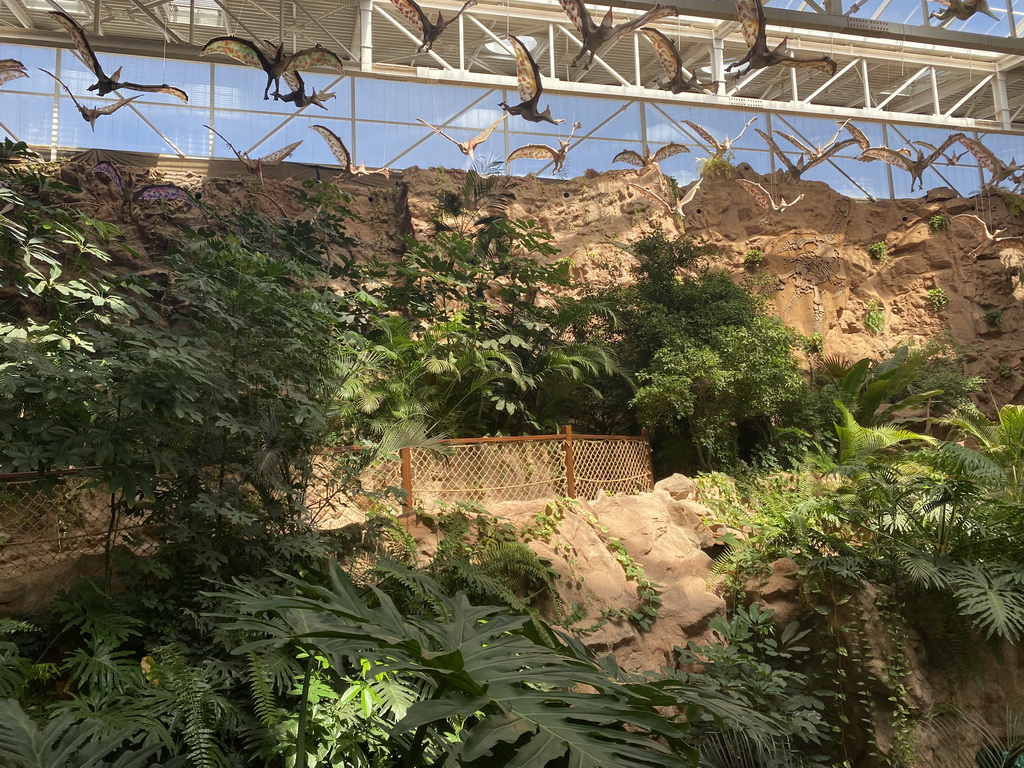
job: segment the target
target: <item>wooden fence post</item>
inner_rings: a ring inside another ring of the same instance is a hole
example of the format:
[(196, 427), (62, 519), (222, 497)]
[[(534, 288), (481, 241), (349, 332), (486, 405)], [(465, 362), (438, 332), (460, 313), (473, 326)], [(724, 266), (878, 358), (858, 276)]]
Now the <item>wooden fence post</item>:
[(574, 464), (574, 449), (572, 437), (572, 429), (571, 425), (564, 425), (565, 445), (566, 489), (567, 498), (576, 498), (576, 494)]
[(402, 507), (404, 513), (411, 514), (413, 510), (413, 483), (411, 459), (411, 449), (408, 447), (404, 447), (399, 450), (401, 462), (401, 485), (404, 496)]
[(652, 450), (650, 442), (650, 433), (647, 427), (641, 429), (641, 436), (644, 440), (646, 445), (647, 465), (649, 480), (649, 490), (654, 491), (654, 486), (653, 461), (652, 456)]

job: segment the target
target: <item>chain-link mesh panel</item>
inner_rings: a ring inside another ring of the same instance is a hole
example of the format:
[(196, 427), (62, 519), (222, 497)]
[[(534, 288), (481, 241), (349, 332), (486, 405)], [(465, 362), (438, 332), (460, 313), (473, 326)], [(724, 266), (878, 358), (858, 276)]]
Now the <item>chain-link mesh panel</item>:
[(507, 442), (450, 444), (438, 450), (412, 449), (410, 455), (415, 502), (426, 507), (439, 502), (462, 501), (477, 501), (483, 503), (564, 496), (566, 492), (566, 479), (564, 442), (558, 439)]
[(583, 438), (573, 440), (575, 488), (577, 498), (594, 499), (604, 492), (633, 494), (652, 490), (650, 449), (647, 440), (626, 439), (614, 440), (590, 440)]
[[(24, 480), (0, 483), (0, 578), (11, 578), (87, 554), (103, 554), (106, 550), (111, 527), (109, 491), (88, 485), (85, 476), (71, 475), (65, 477), (40, 480), (37, 476)], [(126, 545), (138, 554), (149, 554), (156, 545), (136, 518), (120, 521), (111, 540), (112, 545)]]

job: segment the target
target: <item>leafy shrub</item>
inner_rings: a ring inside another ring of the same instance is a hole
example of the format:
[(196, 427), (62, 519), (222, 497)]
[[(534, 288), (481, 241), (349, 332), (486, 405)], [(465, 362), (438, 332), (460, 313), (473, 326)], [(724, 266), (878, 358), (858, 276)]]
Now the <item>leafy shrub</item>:
[(996, 308), (991, 308), (986, 311), (984, 317), (986, 324), (994, 328), (998, 328), (1002, 322), (1003, 314), (1003, 310)]
[(660, 231), (629, 246), (637, 259), (633, 284), (611, 289), (596, 297), (619, 310), (617, 325), (602, 317), (595, 319), (594, 332), (613, 340), (612, 347), (623, 368), (635, 371), (639, 388), (601, 386), (606, 401), (595, 404), (588, 420), (597, 431), (634, 431), (641, 425), (654, 427), (659, 471), (669, 472), (692, 466), (711, 467), (733, 464), (742, 457), (752, 459), (771, 446), (774, 427), (787, 425), (791, 414), (808, 394), (793, 353), (798, 337), (766, 313), (764, 298), (734, 283), (728, 273), (707, 266), (708, 249), (683, 238), (670, 240)]
[(886, 323), (884, 311), (884, 306), (880, 300), (874, 299), (868, 302), (863, 319), (865, 329), (873, 335), (877, 335), (885, 331), (886, 327)]
[(933, 232), (938, 232), (945, 231), (949, 226), (949, 218), (941, 214), (932, 215), (928, 220), (929, 229)]
[(735, 175), (735, 167), (733, 162), (734, 154), (730, 151), (721, 156), (712, 155), (697, 160), (697, 166), (698, 172), (701, 178), (705, 178), (731, 180)]
[(804, 351), (808, 356), (815, 357), (822, 355), (824, 348), (824, 338), (822, 334), (818, 333), (814, 333), (802, 337), (801, 341), (801, 345)]
[(941, 288), (935, 288), (927, 290), (927, 297), (930, 305), (933, 312), (937, 314), (941, 313), (949, 303), (949, 297), (946, 291)]
[(879, 262), (879, 265), (883, 266), (888, 263), (890, 259), (889, 255), (888, 248), (885, 242), (879, 241), (870, 245), (868, 251), (871, 258)]
[(746, 252), (744, 259), (744, 266), (748, 268), (755, 268), (761, 265), (764, 261), (764, 252), (759, 248), (751, 248)]

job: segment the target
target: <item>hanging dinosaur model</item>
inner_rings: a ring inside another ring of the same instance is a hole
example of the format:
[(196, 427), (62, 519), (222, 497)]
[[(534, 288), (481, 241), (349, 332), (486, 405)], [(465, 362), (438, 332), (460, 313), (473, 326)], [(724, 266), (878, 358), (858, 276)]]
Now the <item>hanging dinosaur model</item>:
[(521, 116), (526, 120), (534, 123), (545, 122), (556, 124), (564, 123), (565, 119), (555, 119), (551, 117), (549, 106), (543, 112), (539, 111), (539, 100), (543, 92), (539, 68), (526, 46), (516, 37), (509, 35), (509, 39), (515, 54), (517, 65), (518, 94), (521, 102), (514, 106), (510, 106), (504, 102), (498, 104), (508, 114)]
[(446, 29), (458, 19), (461, 14), (471, 7), (477, 4), (478, 0), (467, 0), (456, 14), (450, 20), (445, 20), (439, 10), (436, 20), (433, 23), (415, 0), (391, 0), (398, 9), (413, 25), (422, 34), (422, 42), (416, 53), (418, 53), (431, 50), (434, 43)]
[(228, 56), (245, 65), (262, 69), (267, 75), (267, 83), (264, 93), (264, 100), (269, 100), (269, 91), (271, 84), (275, 87), (274, 97), (280, 98), (280, 79), (286, 72), (309, 69), (315, 67), (326, 67), (340, 72), (344, 71), (342, 60), (337, 54), (318, 44), (311, 48), (304, 49), (291, 54), (284, 54), (283, 43), (276, 46), (271, 53), (267, 53), (259, 46), (250, 41), (232, 36), (222, 36), (208, 40), (199, 55), (218, 54)]
[(105, 96), (113, 91), (124, 89), (143, 92), (153, 92), (169, 94), (188, 104), (188, 94), (181, 89), (167, 84), (147, 85), (120, 81), (122, 68), (118, 68), (111, 77), (106, 75), (83, 29), (78, 22), (66, 13), (59, 11), (51, 11), (47, 14), (60, 23), (65, 29), (74, 43), (81, 59), (97, 79), (97, 82), (88, 87), (88, 91), (95, 91), (98, 96)]
[(600, 49), (625, 35), (659, 19), (678, 15), (678, 9), (658, 4), (644, 14), (629, 21), (617, 25), (613, 25), (612, 10), (609, 8), (600, 25), (595, 24), (582, 0), (559, 0), (563, 9), (582, 37), (582, 43), (580, 51), (570, 63), (570, 67), (575, 67), (579, 60), (589, 52), (589, 58), (584, 68), (588, 69), (592, 66), (595, 56)]

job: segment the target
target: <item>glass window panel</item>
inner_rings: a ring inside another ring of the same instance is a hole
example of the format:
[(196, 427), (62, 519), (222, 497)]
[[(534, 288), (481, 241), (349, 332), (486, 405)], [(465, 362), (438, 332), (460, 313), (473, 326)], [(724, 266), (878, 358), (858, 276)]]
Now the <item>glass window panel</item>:
[[(269, 99), (263, 100), (263, 94), (267, 84), (267, 75), (260, 69), (247, 67), (218, 64), (215, 68), (214, 104), (219, 109), (245, 109), (276, 114), (287, 114), (295, 110), (290, 103), (273, 99), (274, 85), (270, 84)], [(280, 84), (283, 89), (288, 90), (283, 78)]]
[[(179, 102), (175, 105), (148, 103), (140, 100), (132, 104), (138, 106), (138, 110), (185, 155), (205, 157), (209, 155), (209, 131), (203, 126), (209, 119), (209, 111), (201, 108), (187, 107)], [(119, 116), (120, 112), (112, 117)]]
[[(114, 148), (143, 152), (170, 153), (174, 150), (156, 133), (127, 105), (112, 115), (101, 117), (95, 122), (95, 130), (91, 130), (89, 125), (81, 116), (70, 98), (61, 98), (59, 106), (58, 146), (76, 148)], [(90, 99), (81, 99), (84, 106), (93, 107), (113, 102), (108, 99)]]
[[(0, 122), (15, 135), (10, 138), (36, 146), (50, 146), (53, 115), (53, 96), (38, 96), (13, 93), (0, 88)], [(4, 135), (9, 135), (6, 130), (0, 129)]]
[(29, 71), (29, 77), (10, 82), (4, 86), (4, 90), (14, 90), (38, 93), (52, 93), (52, 80), (45, 74), (36, 70), (43, 68), (55, 73), (56, 65), (56, 50), (29, 46), (5, 45), (0, 58), (13, 58), (23, 63)]

